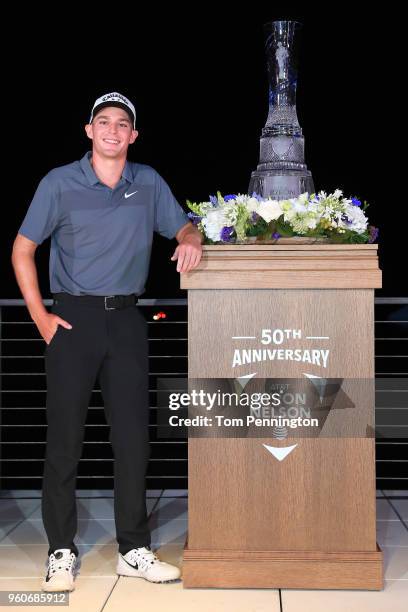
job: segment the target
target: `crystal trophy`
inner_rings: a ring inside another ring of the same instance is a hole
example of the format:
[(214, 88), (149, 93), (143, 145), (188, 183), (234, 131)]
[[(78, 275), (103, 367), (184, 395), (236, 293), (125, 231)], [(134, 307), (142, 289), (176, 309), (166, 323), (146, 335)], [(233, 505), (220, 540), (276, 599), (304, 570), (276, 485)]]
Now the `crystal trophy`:
[(260, 140), (260, 160), (256, 170), (252, 172), (248, 193), (252, 195), (254, 192), (261, 196), (281, 200), (296, 197), (305, 192), (314, 193), (313, 178), (304, 161), (304, 139), (297, 115), (296, 108), (297, 62), (297, 44), (298, 34), (301, 24), (295, 21), (274, 21), (264, 25), (269, 87), (269, 112)]

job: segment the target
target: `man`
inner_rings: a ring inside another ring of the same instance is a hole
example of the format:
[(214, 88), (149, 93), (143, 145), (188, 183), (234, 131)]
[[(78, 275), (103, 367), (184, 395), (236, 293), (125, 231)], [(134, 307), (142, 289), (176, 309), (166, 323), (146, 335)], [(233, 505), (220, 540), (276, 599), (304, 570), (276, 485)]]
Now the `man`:
[[(146, 322), (136, 306), (137, 296), (143, 292), (148, 271), (153, 231), (179, 242), (171, 259), (177, 262), (177, 271), (184, 273), (196, 268), (201, 258), (201, 237), (173, 196), (167, 184), (154, 169), (146, 165), (127, 162), (127, 149), (137, 138), (135, 107), (124, 95), (113, 92), (97, 99), (85, 129), (93, 148), (79, 161), (52, 170), (41, 180), (14, 243), (12, 261), (18, 283), (31, 316), (46, 343), (45, 358), (47, 381), (47, 441), (42, 494), (42, 516), (49, 543), (47, 575), (41, 587), (46, 591), (74, 590), (74, 571), (78, 550), (73, 540), (77, 529), (75, 490), (77, 467), (81, 454), (87, 408), (94, 383), (97, 377), (101, 387), (114, 457), (114, 513), (119, 550), (117, 573), (121, 575), (143, 577), (152, 582), (163, 582), (176, 579), (181, 575), (178, 568), (163, 562), (151, 551), (145, 499), (145, 478), (149, 455), (148, 424), (148, 358)], [(45, 308), (40, 294), (34, 257), (36, 247), (51, 235), (50, 268), (50, 285), (54, 300), (51, 314)]]

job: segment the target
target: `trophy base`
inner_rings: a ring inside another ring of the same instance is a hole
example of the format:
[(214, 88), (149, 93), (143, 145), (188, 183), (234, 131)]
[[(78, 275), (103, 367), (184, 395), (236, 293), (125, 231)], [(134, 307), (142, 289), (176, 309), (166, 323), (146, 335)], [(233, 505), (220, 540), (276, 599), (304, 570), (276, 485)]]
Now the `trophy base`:
[(273, 172), (265, 172), (253, 171), (251, 177), (248, 192), (251, 196), (254, 192), (263, 197), (270, 197), (275, 200), (281, 200), (295, 198), (301, 194), (306, 192), (310, 194), (315, 192), (313, 180), (310, 172), (306, 171), (301, 173), (295, 171), (279, 173)]

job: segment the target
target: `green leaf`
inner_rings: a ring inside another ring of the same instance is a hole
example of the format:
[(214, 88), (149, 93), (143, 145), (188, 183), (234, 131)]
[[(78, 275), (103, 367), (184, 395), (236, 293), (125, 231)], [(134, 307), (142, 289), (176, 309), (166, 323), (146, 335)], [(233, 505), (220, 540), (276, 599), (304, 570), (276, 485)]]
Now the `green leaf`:
[(262, 236), (269, 234), (269, 238), (271, 234), (270, 228), (267, 222), (263, 218), (259, 218), (254, 226), (251, 222), (247, 227), (246, 236)]
[(196, 214), (201, 217), (202, 215), (201, 211), (201, 207), (200, 203), (194, 203), (188, 200), (186, 202), (188, 207)]
[(294, 236), (296, 235), (291, 226), (288, 222), (284, 222), (282, 217), (280, 217), (276, 222), (276, 231), (284, 237), (289, 237)]

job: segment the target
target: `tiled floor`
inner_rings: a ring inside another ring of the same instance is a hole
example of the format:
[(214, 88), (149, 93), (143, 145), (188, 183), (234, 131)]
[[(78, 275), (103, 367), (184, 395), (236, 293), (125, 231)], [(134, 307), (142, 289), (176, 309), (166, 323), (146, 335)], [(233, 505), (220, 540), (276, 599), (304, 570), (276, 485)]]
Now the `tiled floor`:
[[(80, 554), (80, 565), (75, 591), (70, 594), (69, 610), (92, 612), (96, 611), (115, 612), (121, 610), (146, 609), (152, 612), (163, 610), (169, 612), (195, 609), (216, 612), (264, 612), (341, 612), (382, 612), (390, 608), (393, 612), (406, 611), (408, 598), (408, 491), (377, 491), (377, 539), (384, 553), (385, 575), (385, 588), (382, 592), (270, 589), (183, 589), (181, 581), (171, 584), (155, 585), (142, 580), (117, 576), (115, 571), (117, 552), (113, 514), (113, 497), (110, 491), (78, 491), (78, 535), (76, 540)], [(39, 591), (48, 549), (41, 517), (39, 491), (0, 491), (0, 591), (23, 590)], [(152, 544), (162, 559), (180, 565), (187, 526), (187, 490), (155, 490), (148, 492), (147, 504), (152, 535)], [(30, 605), (29, 610), (38, 608)]]

